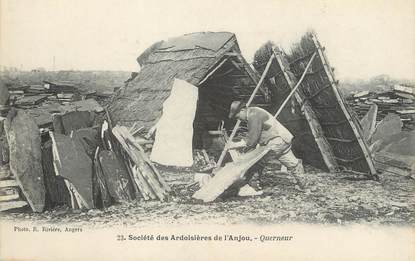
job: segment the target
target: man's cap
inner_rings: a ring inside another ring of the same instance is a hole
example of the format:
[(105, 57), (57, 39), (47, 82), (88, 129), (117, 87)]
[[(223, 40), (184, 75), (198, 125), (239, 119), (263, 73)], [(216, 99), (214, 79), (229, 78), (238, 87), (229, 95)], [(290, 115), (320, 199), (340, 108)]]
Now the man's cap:
[(233, 101), (231, 104), (230, 108), (229, 117), (230, 119), (235, 117), (236, 114), (240, 112), (240, 111), (245, 105), (243, 102), (239, 101)]

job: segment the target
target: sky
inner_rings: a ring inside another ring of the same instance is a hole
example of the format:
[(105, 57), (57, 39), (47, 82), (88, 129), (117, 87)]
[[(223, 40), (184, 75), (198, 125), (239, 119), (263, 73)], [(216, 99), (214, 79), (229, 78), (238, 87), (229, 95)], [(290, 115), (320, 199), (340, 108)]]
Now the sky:
[(288, 50), (291, 43), (295, 42), (309, 29), (314, 29), (327, 52), (331, 65), (335, 67), (337, 78), (344, 79), (367, 78), (382, 74), (387, 74), (399, 78), (415, 79), (415, 0), (345, 0), (257, 0), (253, 1), (231, 0), (165, 0), (99, 0), (0, 0), (0, 65), (16, 67), (25, 70), (42, 67), (48, 70), (118, 70), (137, 71), (136, 57), (154, 42), (187, 33), (202, 31), (229, 31), (235, 33), (243, 54), (248, 61), (252, 61), (253, 54), (264, 42), (271, 40)]

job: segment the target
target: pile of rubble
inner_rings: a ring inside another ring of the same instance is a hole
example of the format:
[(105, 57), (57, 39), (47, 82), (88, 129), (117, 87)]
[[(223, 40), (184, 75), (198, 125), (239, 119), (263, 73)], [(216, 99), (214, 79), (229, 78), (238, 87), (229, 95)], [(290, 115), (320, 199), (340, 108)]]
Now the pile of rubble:
[(69, 206), (75, 210), (80, 209), (105, 208), (115, 203), (129, 202), (138, 198), (158, 200), (163, 201), (167, 200), (171, 190), (158, 171), (146, 155), (144, 147), (140, 143), (142, 138), (133, 136), (130, 129), (122, 126), (113, 127), (108, 115), (103, 112), (101, 116), (105, 119), (102, 124), (98, 121), (99, 117), (92, 111), (74, 111), (53, 115), (53, 129), (48, 132), (41, 137), (39, 129), (33, 118), (23, 110), (17, 110), (12, 108), (6, 117), (2, 117), (2, 154), (9, 156), (1, 158), (0, 181), (0, 211), (19, 208), (29, 205), (34, 212), (39, 212), (63, 205)]
[(415, 88), (410, 86), (400, 85), (394, 85), (390, 91), (379, 93), (364, 91), (356, 93), (347, 99), (349, 104), (361, 120), (360, 121), (365, 140), (370, 147), (371, 153), (374, 160), (377, 172), (395, 174), (410, 177), (414, 177), (415, 173), (415, 157), (413, 151), (415, 144)]
[[(44, 85), (31, 85), (9, 86), (1, 85), (0, 150), (0, 211), (28, 206), (35, 212), (39, 212), (62, 205), (69, 206), (73, 209), (86, 209), (107, 207), (112, 204), (124, 201), (130, 201), (137, 198), (166, 200), (170, 190), (146, 155), (148, 141), (140, 145), (141, 138), (136, 139), (127, 128), (119, 126), (113, 128), (109, 115), (100, 104), (108, 100), (109, 95), (83, 91), (73, 84), (68, 83), (44, 81)], [(131, 129), (136, 136), (139, 130)]]
[[(9, 92), (2, 85), (6, 99), (2, 100), (0, 135), (0, 211), (30, 207), (33, 212), (40, 212), (60, 206), (68, 206), (74, 210), (105, 208), (117, 203), (130, 202), (137, 199), (167, 201), (171, 192), (170, 188), (148, 157), (147, 152), (151, 149), (153, 141), (140, 137), (143, 131), (142, 127), (133, 126), (129, 128), (122, 126), (113, 126), (109, 113), (91, 96), (80, 93), (74, 85), (60, 83), (59, 85), (46, 81), (44, 86), (28, 86), (20, 88), (11, 88)], [(198, 171), (211, 170), (214, 163), (205, 150), (194, 150), (195, 163), (191, 170)]]
[(348, 103), (353, 110), (357, 113), (358, 117), (361, 118), (367, 113), (372, 104), (376, 104), (378, 108), (377, 118), (377, 122), (379, 122), (389, 113), (394, 113), (399, 115), (403, 123), (404, 130), (415, 130), (415, 88), (410, 86), (398, 85), (394, 85), (390, 91), (379, 93), (364, 91), (358, 92), (347, 98)]
[(412, 149), (415, 147), (415, 130), (408, 131), (403, 128), (404, 125), (402, 120), (399, 115), (392, 113), (387, 114), (378, 124), (376, 120), (378, 118), (377, 113), (378, 108), (376, 104), (372, 104), (366, 115), (361, 119), (360, 124), (362, 129), (363, 137), (369, 147), (371, 155), (374, 160), (375, 166), (378, 172), (385, 174), (394, 174), (415, 178), (415, 156)]
[(29, 115), (33, 117), (37, 125), (40, 127), (43, 134), (52, 129), (53, 117), (54, 114), (61, 114), (73, 111), (93, 111), (97, 113), (104, 112), (104, 108), (99, 104), (110, 98), (110, 94), (97, 94), (96, 91), (88, 91), (82, 90), (75, 84), (67, 82), (58, 82), (44, 81), (44, 85), (12, 85), (8, 86), (11, 106), (16, 108), (25, 110)]

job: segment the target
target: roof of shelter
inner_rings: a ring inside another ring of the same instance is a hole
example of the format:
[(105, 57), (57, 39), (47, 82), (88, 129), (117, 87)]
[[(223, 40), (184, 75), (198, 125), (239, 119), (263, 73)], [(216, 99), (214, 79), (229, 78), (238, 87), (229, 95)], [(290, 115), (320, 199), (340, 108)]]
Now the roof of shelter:
[(240, 52), (236, 38), (233, 33), (225, 32), (200, 32), (185, 35), (158, 42), (152, 45), (139, 56), (136, 61), (141, 65), (141, 69), (137, 76), (123, 88), (119, 92), (113, 101), (109, 108), (111, 114), (115, 122), (120, 122), (125, 125), (131, 125), (137, 122), (142, 126), (147, 128), (154, 124), (161, 114), (162, 106), (165, 99), (169, 96), (174, 78), (184, 80), (196, 86), (205, 78), (210, 71), (222, 61), (226, 53), (231, 52)]

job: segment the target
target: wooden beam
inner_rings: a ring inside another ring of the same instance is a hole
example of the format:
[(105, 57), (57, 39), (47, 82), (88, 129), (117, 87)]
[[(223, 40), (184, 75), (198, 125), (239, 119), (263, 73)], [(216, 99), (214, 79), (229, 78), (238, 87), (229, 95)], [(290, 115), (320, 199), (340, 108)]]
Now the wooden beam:
[(228, 58), (223, 59), (216, 67), (215, 67), (199, 82), (197, 86), (200, 86), (213, 74), (227, 61), (228, 61)]
[(356, 142), (357, 141), (356, 137), (355, 139), (346, 139), (331, 137), (326, 137), (327, 140), (346, 143)]
[(244, 69), (240, 67), (242, 66), (243, 68), (243, 65), (241, 64), (236, 63), (234, 60), (231, 60), (231, 62), (235, 67), (237, 69), (241, 71), (242, 70)]

